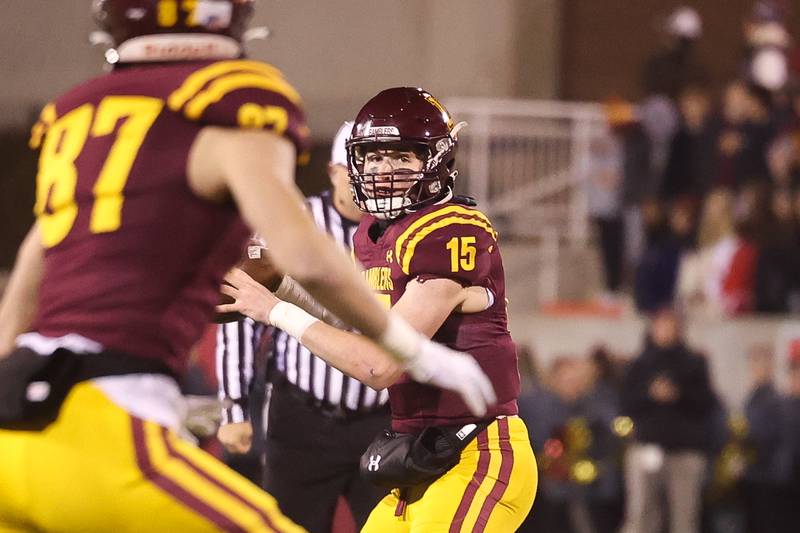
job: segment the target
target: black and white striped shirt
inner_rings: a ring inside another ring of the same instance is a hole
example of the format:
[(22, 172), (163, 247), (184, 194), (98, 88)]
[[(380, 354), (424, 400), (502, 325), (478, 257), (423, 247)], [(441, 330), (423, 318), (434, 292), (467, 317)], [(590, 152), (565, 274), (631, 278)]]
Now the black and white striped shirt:
[[(371, 412), (388, 402), (387, 390), (376, 391), (332, 367), (313, 354), (295, 339), (282, 331), (275, 329), (272, 335), (272, 356), (269, 367), (271, 372), (278, 372), (289, 382), (308, 394), (320, 405), (346, 412)], [(247, 395), (253, 376), (255, 356), (262, 343), (263, 336), (268, 328), (264, 325), (247, 318), (236, 322), (220, 324), (217, 331), (216, 364), (220, 399), (230, 398), (235, 404), (223, 412), (223, 423), (241, 422), (249, 419), (247, 408)], [(319, 195), (306, 198), (307, 204), (317, 225), (328, 233), (349, 253), (352, 247), (352, 239), (358, 224), (342, 217), (334, 207), (331, 192), (325, 191)]]

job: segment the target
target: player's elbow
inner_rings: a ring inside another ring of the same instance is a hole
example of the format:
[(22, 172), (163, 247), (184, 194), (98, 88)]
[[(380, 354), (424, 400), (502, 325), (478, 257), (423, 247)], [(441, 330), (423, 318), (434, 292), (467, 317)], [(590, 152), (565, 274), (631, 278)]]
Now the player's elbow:
[(403, 370), (401, 366), (393, 362), (388, 362), (385, 364), (371, 366), (364, 371), (359, 381), (375, 390), (380, 390), (385, 389), (394, 384), (402, 374)]

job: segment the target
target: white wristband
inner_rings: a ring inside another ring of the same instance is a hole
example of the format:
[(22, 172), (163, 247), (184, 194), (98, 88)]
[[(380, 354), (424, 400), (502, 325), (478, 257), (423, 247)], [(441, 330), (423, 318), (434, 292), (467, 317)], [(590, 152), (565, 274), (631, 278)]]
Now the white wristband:
[(295, 305), (287, 302), (281, 301), (274, 306), (270, 312), (268, 317), (269, 323), (287, 333), (298, 340), (300, 340), (307, 329), (319, 320)]
[(421, 334), (414, 329), (404, 320), (398, 316), (390, 312), (387, 327), (378, 340), (379, 344), (393, 355), (399, 360), (407, 364), (412, 362), (418, 358), (421, 344)]

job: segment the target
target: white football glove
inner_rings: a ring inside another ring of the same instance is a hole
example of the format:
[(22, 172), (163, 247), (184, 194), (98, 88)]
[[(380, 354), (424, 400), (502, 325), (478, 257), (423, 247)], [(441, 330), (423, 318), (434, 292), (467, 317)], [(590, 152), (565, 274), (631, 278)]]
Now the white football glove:
[(458, 393), (474, 416), (484, 416), (488, 406), (496, 403), (496, 396), (491, 383), (474, 358), (468, 354), (456, 351), (428, 339), (412, 328), (404, 321), (395, 315), (390, 315), (390, 321), (381, 343), (383, 347), (395, 354), (404, 362), (406, 370), (415, 381), (432, 385)]

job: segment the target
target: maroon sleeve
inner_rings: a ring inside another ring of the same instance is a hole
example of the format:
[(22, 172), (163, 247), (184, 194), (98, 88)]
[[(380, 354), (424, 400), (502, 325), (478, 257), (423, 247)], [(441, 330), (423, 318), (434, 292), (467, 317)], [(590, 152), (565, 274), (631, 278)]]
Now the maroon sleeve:
[(491, 266), (491, 255), (496, 249), (496, 236), (490, 225), (483, 220), (461, 217), (454, 217), (446, 224), (432, 223), (417, 234), (416, 240), (412, 239), (400, 258), (401, 266), (411, 277), (423, 280), (441, 278), (452, 279), (463, 286), (484, 285), (490, 274)]
[(306, 157), (309, 147), (309, 132), (300, 96), (277, 69), (267, 64), (255, 61), (238, 60), (213, 63), (189, 75), (182, 85), (170, 95), (169, 105), (172, 110), (183, 114), (187, 119), (207, 125), (271, 130), (286, 137), (295, 145), (299, 158)]

